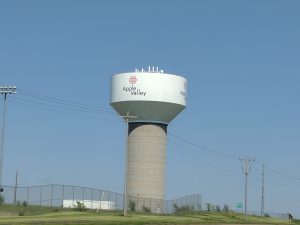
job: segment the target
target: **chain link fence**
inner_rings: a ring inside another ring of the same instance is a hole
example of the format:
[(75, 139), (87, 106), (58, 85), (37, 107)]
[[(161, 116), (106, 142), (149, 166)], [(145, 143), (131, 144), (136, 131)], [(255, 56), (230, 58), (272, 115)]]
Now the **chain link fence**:
[[(4, 198), (5, 204), (20, 204), (54, 207), (74, 208), (78, 202), (83, 203), (88, 209), (101, 210), (122, 211), (124, 204), (124, 195), (119, 193), (84, 187), (65, 185), (52, 184), (50, 185), (32, 186), (24, 187), (4, 186), (1, 194)], [(191, 211), (208, 211), (206, 207), (202, 208), (202, 196), (199, 194), (194, 194), (171, 200), (153, 199), (128, 196), (127, 206), (129, 211), (158, 213), (165, 214), (170, 214), (178, 212)], [(269, 212), (264, 214), (264, 216), (288, 220), (288, 214), (272, 213)], [(248, 211), (248, 215), (260, 216), (262, 214), (256, 211)], [(243, 213), (243, 210), (234, 210), (232, 211)]]
[[(110, 210), (119, 211), (123, 210), (124, 202), (124, 195), (119, 193), (84, 187), (65, 185), (52, 184), (49, 185), (21, 187), (5, 186), (2, 194), (6, 204), (18, 204), (35, 205), (55, 207), (73, 208), (78, 202), (83, 203), (88, 209), (103, 210)], [(171, 213), (183, 211), (201, 211), (202, 198), (200, 194), (195, 194), (172, 200), (167, 200), (144, 198), (134, 197), (128, 196), (128, 200), (127, 205), (129, 210), (133, 211), (171, 214)]]
[[(269, 217), (276, 218), (284, 220), (289, 220), (289, 214), (287, 213), (277, 213), (271, 212), (267, 212), (262, 216), (267, 217)], [(250, 211), (246, 213), (248, 214), (247, 215), (257, 216), (261, 216), (261, 212), (257, 211)]]

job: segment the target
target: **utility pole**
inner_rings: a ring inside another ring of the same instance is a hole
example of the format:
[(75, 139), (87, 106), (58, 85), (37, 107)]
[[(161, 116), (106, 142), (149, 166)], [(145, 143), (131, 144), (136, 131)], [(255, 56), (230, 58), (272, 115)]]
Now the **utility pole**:
[(18, 179), (18, 171), (16, 171), (15, 183), (14, 194), (14, 204), (16, 204), (17, 200), (16, 201), (17, 197), (17, 193)]
[(125, 140), (126, 140), (125, 157), (125, 173), (124, 190), (124, 198), (123, 215), (126, 216), (127, 216), (127, 210), (128, 212), (127, 205), (127, 186), (128, 168), (128, 140), (129, 130), (129, 126), (128, 124), (130, 119), (136, 119), (139, 117), (137, 116), (131, 116), (129, 112), (129, 110), (126, 115), (121, 117), (125, 119), (126, 125)]
[(255, 159), (252, 159), (247, 156), (245, 157), (247, 158), (240, 158), (240, 159), (243, 163), (243, 172), (245, 175), (245, 201), (244, 205), (245, 203), (244, 210), (244, 222), (246, 222), (247, 216), (247, 192), (248, 180), (248, 176), (251, 170), (250, 162), (253, 161), (254, 163)]
[(0, 195), (2, 191), (3, 193), (2, 178), (3, 161), (4, 143), (5, 123), (6, 119), (6, 113), (7, 103), (6, 105), (7, 99), (7, 94), (15, 94), (16, 92), (16, 86), (0, 86), (0, 94), (4, 95), (3, 109), (2, 120), (2, 128), (0, 144)]
[(264, 167), (264, 163), (262, 166), (262, 189), (261, 204), (261, 216), (264, 216), (264, 178), (265, 180), (264, 176), (265, 174)]

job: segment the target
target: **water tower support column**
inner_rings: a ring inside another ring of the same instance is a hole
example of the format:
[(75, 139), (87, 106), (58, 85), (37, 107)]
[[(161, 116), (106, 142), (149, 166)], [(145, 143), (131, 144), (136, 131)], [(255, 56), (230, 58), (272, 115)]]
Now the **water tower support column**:
[[(135, 122), (137, 123), (129, 123), (128, 138), (128, 167), (127, 186), (128, 196), (143, 198), (143, 200), (137, 200), (136, 205), (138, 211), (143, 210), (143, 207), (147, 207), (153, 212), (161, 213), (163, 209), (162, 199), (164, 199), (165, 185), (165, 172), (166, 150), (167, 124), (149, 123)], [(152, 199), (152, 205), (150, 200), (150, 199)]]

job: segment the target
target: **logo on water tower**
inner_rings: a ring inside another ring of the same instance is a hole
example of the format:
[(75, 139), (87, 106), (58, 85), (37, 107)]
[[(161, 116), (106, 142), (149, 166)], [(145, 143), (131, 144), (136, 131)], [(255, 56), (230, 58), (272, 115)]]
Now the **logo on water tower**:
[(146, 91), (143, 91), (135, 86), (135, 85), (138, 80), (136, 76), (132, 75), (133, 76), (130, 76), (129, 80), (128, 80), (131, 85), (132, 86), (125, 86), (123, 87), (123, 91), (126, 92), (130, 93), (130, 95), (135, 96), (144, 96), (146, 95)]
[(129, 79), (129, 83), (131, 84), (135, 84), (137, 81), (137, 80), (136, 76), (131, 76)]

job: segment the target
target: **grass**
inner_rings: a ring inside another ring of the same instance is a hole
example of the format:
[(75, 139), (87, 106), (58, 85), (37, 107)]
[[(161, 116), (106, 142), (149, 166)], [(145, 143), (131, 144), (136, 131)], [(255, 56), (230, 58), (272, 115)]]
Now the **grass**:
[[(0, 205), (0, 218), (3, 216), (29, 216), (42, 215), (48, 213), (62, 211), (68, 211), (68, 209), (62, 208), (57, 207), (35, 206), (9, 205), (5, 204), (6, 205)], [(70, 208), (69, 212), (71, 210)]]
[(296, 224), (300, 224), (300, 220), (296, 219), (292, 221)]
[[(100, 225), (172, 225), (210, 224), (243, 224), (243, 215), (235, 213), (183, 213), (179, 215), (158, 215), (152, 214), (130, 213), (127, 217), (123, 217), (120, 212), (101, 212), (97, 214), (95, 211), (79, 212), (59, 208), (55, 208), (35, 206), (18, 206), (4, 205), (0, 207), (0, 224), (29, 225), (29, 224), (42, 225)], [(254, 224), (292, 224), (287, 221), (279, 220), (278, 219), (249, 216), (247, 222)], [(24, 212), (24, 215), (20, 214), (20, 212)]]

